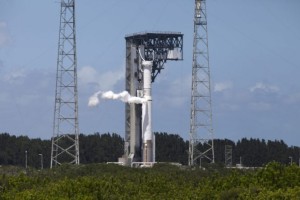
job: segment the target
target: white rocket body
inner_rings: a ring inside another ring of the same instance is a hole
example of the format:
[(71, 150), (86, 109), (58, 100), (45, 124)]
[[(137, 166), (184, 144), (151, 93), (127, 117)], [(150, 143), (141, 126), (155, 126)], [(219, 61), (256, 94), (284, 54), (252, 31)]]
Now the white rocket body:
[(154, 162), (154, 147), (153, 140), (152, 125), (151, 118), (152, 118), (151, 114), (152, 108), (151, 110), (152, 99), (151, 94), (152, 80), (151, 75), (152, 71), (153, 61), (144, 61), (142, 62), (143, 68), (143, 96), (147, 101), (148, 102), (142, 104), (142, 131), (143, 137), (142, 135), (143, 141), (143, 162)]

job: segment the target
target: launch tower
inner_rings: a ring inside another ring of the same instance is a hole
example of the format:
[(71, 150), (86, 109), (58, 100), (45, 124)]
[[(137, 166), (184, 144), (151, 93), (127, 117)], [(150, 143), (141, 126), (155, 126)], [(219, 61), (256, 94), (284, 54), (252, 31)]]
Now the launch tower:
[(77, 69), (76, 46), (75, 21), (75, 0), (61, 0), (60, 22), (59, 35), (58, 50), (57, 67), (56, 84), (55, 103), (52, 141), (51, 158), (50, 168), (57, 165), (64, 163), (79, 164), (79, 139), (78, 116), (78, 105), (77, 82)]
[(192, 82), (191, 105), (190, 131), (189, 150), (189, 165), (193, 165), (201, 160), (205, 162), (214, 163), (214, 155), (213, 134), (212, 121), (211, 98), (210, 73), (209, 61), (208, 44), (207, 28), (206, 5), (206, 0), (195, 0), (194, 25), (193, 55), (192, 72)]
[[(151, 70), (149, 76), (151, 76), (150, 82), (154, 82), (157, 76), (163, 68), (164, 64), (167, 60), (183, 60), (183, 34), (171, 32), (146, 32), (144, 33), (138, 33), (126, 36), (126, 73), (125, 71), (126, 90), (133, 96), (143, 97), (148, 95), (147, 87), (143, 89), (145, 80), (144, 81), (145, 70), (149, 70), (144, 63), (148, 61), (152, 61), (151, 65)], [(125, 136), (124, 155), (121, 159), (128, 165), (132, 162), (155, 162), (155, 147), (151, 147), (153, 151), (152, 153), (151, 160), (145, 158), (145, 146), (150, 145), (143, 141), (142, 108), (142, 104), (126, 104), (125, 111)], [(149, 151), (148, 156), (149, 158)]]

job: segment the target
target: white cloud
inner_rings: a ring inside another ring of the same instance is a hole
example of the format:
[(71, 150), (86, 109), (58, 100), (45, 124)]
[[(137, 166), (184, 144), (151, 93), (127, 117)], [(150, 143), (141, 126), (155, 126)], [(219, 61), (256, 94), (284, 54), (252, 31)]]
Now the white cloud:
[(7, 93), (2, 93), (4, 92), (0, 93), (0, 101), (1, 103), (6, 102), (9, 100), (9, 97)]
[(123, 80), (125, 76), (124, 67), (114, 71), (108, 71), (103, 73), (98, 71), (94, 68), (90, 66), (83, 66), (78, 72), (79, 85), (94, 85), (98, 88), (95, 89), (104, 90), (112, 90), (117, 83), (121, 80)]
[(9, 95), (14, 94), (18, 94), (19, 97), (20, 95), (20, 99), (23, 99), (23, 95), (30, 95), (34, 94), (35, 95), (37, 94), (42, 96), (44, 95), (48, 95), (49, 93), (49, 88), (54, 94), (55, 80), (55, 74), (50, 73), (45, 71), (37, 70), (27, 70), (24, 68), (20, 69), (14, 69), (11, 71), (7, 72), (1, 76), (0, 77), (0, 88), (1, 94), (5, 94)]
[(232, 82), (228, 81), (224, 82), (215, 83), (214, 88), (214, 92), (221, 92), (225, 90), (231, 89), (233, 86)]
[(216, 104), (213, 100), (212, 103), (213, 101), (212, 108), (213, 106), (213, 111), (218, 112), (226, 112), (231, 111), (229, 112), (235, 111), (239, 111), (241, 108), (241, 106), (237, 104), (236, 104), (233, 102), (216, 102)]
[(159, 105), (163, 106), (161, 107), (168, 106), (172, 106), (176, 107), (184, 105), (186, 102), (190, 100), (191, 96), (191, 89), (190, 91), (191, 85), (191, 75), (187, 75), (189, 76), (181, 77), (170, 82), (168, 80), (159, 82), (160, 83), (154, 83), (153, 89), (154, 101), (159, 101)]
[(285, 103), (290, 104), (299, 104), (300, 102), (300, 93), (294, 93), (296, 94), (291, 94), (287, 96), (284, 100)]
[(252, 110), (259, 111), (267, 111), (272, 109), (272, 105), (270, 103), (264, 102), (252, 102), (254, 103), (250, 103), (250, 107)]
[(7, 26), (7, 24), (5, 22), (1, 21), (0, 22), (0, 29), (8, 27)]
[(258, 91), (262, 91), (268, 93), (275, 93), (279, 91), (280, 90), (279, 87), (278, 87), (274, 85), (266, 84), (261, 82), (257, 82), (259, 83), (256, 83), (256, 85), (250, 88), (250, 91), (253, 92)]
[(1, 21), (0, 22), (0, 48), (8, 44), (11, 40), (11, 38), (8, 32), (7, 28), (7, 24), (5, 22)]
[(17, 69), (13, 69), (4, 73), (3, 74), (0, 78), (2, 88), (8, 91), (12, 88), (14, 88), (17, 90), (21, 88), (22, 92), (29, 91), (42, 90), (49, 87), (55, 87), (55, 74), (40, 70), (29, 70), (25, 68), (19, 68)]
[(22, 80), (26, 77), (26, 73), (24, 69), (16, 69), (4, 75), (2, 79), (3, 79), (4, 82), (7, 82), (12, 84), (14, 83), (18, 83), (22, 82)]
[(33, 104), (42, 100), (46, 100), (45, 99), (42, 95), (38, 94), (23, 94), (22, 93), (21, 98), (16, 98), (15, 101), (17, 105), (22, 107), (24, 106), (28, 106)]

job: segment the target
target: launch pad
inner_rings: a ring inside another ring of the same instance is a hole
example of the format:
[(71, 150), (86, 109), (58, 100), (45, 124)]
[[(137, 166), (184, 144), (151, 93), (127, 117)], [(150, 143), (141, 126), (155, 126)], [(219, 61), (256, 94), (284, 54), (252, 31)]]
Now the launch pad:
[[(151, 85), (163, 68), (167, 60), (183, 60), (183, 34), (176, 32), (144, 32), (125, 36), (126, 44), (126, 61), (125, 84), (125, 89), (133, 96), (148, 98), (148, 106), (144, 109), (142, 104), (125, 104), (125, 136), (124, 153), (123, 157), (119, 159), (119, 162), (123, 162), (125, 165), (129, 165), (133, 162), (151, 163), (155, 162), (155, 140), (152, 132), (151, 123)], [(144, 65), (151, 60), (151, 69), (148, 65)], [(145, 115), (148, 121), (145, 126)], [(145, 112), (146, 108), (147, 116)], [(150, 120), (148, 119), (150, 115)]]
[[(98, 98), (111, 99), (118, 99), (127, 103), (125, 106), (125, 134), (124, 155), (118, 161), (127, 166), (140, 165), (148, 166), (155, 163), (155, 138), (152, 131), (151, 113), (152, 101), (152, 84), (163, 68), (167, 60), (183, 60), (183, 35), (179, 32), (143, 32), (126, 36), (126, 60), (125, 83), (126, 90), (116, 95), (111, 91), (105, 92), (99, 91), (92, 96), (89, 101), (89, 106), (96, 106), (99, 102)], [(53, 132), (51, 152), (51, 162), (50, 167), (64, 163), (79, 164), (78, 92), (77, 89), (77, 65), (75, 19), (75, 0), (61, 0), (60, 24), (57, 66), (56, 85)], [(189, 152), (189, 166), (195, 165), (197, 160), (204, 158), (209, 162), (214, 163), (214, 153), (212, 120), (210, 74), (208, 48), (206, 9), (206, 0), (195, 0), (194, 27), (193, 55), (191, 109)], [(201, 144), (206, 149), (200, 149)]]

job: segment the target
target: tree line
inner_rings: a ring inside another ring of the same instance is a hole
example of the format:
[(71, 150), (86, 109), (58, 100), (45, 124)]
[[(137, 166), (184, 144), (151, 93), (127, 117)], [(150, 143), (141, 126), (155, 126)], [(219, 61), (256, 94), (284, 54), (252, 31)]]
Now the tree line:
[[(226, 139), (214, 139), (215, 163), (225, 164), (225, 146), (230, 146), (232, 150), (231, 157), (232, 165), (239, 164), (250, 167), (260, 167), (272, 161), (288, 164), (292, 162), (297, 163), (299, 162), (300, 147), (290, 146), (290, 147), (281, 140), (277, 140), (273, 141), (269, 140), (248, 138), (243, 138), (236, 142)], [(27, 163), (29, 167), (37, 168), (41, 168), (41, 159), (43, 159), (43, 164), (45, 168), (49, 168), (50, 164), (51, 148), (51, 140), (33, 139), (26, 136), (15, 136), (3, 132), (0, 136), (0, 165), (8, 165), (25, 166), (25, 160), (27, 156)], [(124, 139), (119, 135), (115, 133), (95, 133), (90, 135), (80, 134), (79, 139), (80, 159), (80, 163), (84, 164), (95, 163), (116, 162), (122, 156), (124, 148)], [(156, 144), (156, 162), (177, 162), (187, 166), (188, 163), (188, 156), (189, 142), (185, 140), (177, 134), (170, 134), (163, 132), (155, 132)], [(201, 143), (199, 148), (202, 148)]]
[[(31, 139), (26, 136), (17, 136), (11, 135), (7, 133), (2, 133), (0, 136), (0, 165), (8, 165), (25, 166), (26, 158), (27, 156), (27, 163), (29, 167), (40, 168), (42, 163), (45, 168), (49, 168), (50, 164), (51, 154), (51, 140)], [(95, 134), (87, 135), (81, 134), (79, 135), (80, 163), (86, 164), (91, 163), (116, 162), (123, 153), (123, 147), (124, 141), (122, 137), (117, 134), (113, 133), (112, 134), (108, 133), (101, 134), (96, 132)]]

